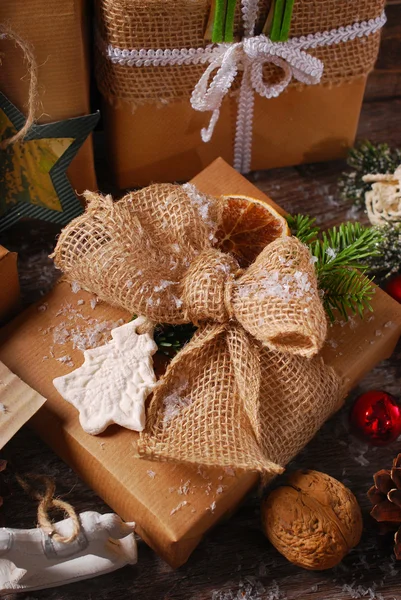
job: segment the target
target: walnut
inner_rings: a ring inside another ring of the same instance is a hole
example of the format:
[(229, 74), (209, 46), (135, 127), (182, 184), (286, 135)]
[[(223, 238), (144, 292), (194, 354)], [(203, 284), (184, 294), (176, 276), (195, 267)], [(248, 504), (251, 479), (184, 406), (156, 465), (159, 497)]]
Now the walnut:
[(264, 532), (272, 544), (291, 562), (306, 569), (321, 570), (331, 568), (338, 564), (349, 551), (359, 543), (363, 527), (361, 511), (354, 495), (340, 482), (323, 473), (310, 470), (302, 470), (291, 474), (286, 485), (271, 492), (262, 505), (262, 518)]

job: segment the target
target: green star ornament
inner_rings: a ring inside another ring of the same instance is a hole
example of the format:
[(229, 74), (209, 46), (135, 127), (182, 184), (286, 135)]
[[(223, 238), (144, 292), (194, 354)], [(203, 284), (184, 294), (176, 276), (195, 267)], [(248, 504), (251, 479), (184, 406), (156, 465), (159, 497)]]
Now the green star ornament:
[[(0, 233), (22, 218), (36, 218), (64, 225), (84, 210), (67, 178), (66, 170), (82, 145), (99, 120), (100, 114), (98, 112), (89, 115), (41, 125), (34, 124), (23, 139), (5, 148), (0, 148)], [(22, 128), (25, 122), (25, 116), (0, 92), (0, 142), (9, 138)]]

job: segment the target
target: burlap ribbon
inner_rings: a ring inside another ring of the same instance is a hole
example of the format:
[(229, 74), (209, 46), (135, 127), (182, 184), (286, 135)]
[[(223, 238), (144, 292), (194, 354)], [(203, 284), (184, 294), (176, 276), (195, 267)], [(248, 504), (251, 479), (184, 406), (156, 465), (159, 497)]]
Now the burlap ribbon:
[(149, 321), (177, 324), (191, 321), (199, 326), (195, 336), (172, 361), (157, 387), (149, 407), (146, 430), (138, 442), (139, 455), (149, 458), (255, 470), (269, 474), (280, 473), (284, 465), (310, 440), (320, 426), (341, 403), (342, 388), (340, 379), (317, 355), (325, 340), (326, 320), (318, 291), (313, 262), (307, 248), (294, 237), (281, 238), (268, 245), (248, 269), (241, 271), (235, 259), (213, 246), (222, 206), (221, 201), (202, 195), (192, 185), (155, 185), (130, 194), (115, 204), (111, 198), (87, 193), (89, 204), (85, 213), (70, 223), (61, 233), (54, 255), (56, 263), (71, 281), (75, 281), (107, 302), (148, 317)]

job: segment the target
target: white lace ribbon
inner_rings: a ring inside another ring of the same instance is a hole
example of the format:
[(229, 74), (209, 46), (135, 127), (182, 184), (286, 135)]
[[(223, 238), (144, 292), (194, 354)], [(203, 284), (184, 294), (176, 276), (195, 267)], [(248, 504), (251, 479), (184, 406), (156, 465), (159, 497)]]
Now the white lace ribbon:
[[(200, 111), (207, 111), (212, 113), (208, 127), (201, 130), (202, 141), (209, 142), (220, 114), (220, 109), (224, 98), (230, 90), (235, 78), (239, 71), (243, 73), (239, 91), (234, 153), (234, 168), (243, 173), (250, 172), (252, 144), (254, 93), (266, 98), (277, 97), (284, 91), (293, 78), (306, 85), (318, 84), (324, 71), (324, 63), (305, 51), (320, 46), (327, 46), (369, 36), (382, 28), (387, 19), (384, 12), (377, 18), (324, 32), (290, 39), (286, 42), (273, 42), (264, 35), (253, 36), (253, 31), (257, 2), (253, 0), (242, 0), (244, 21), (248, 36), (239, 42), (228, 44), (224, 43), (196, 49), (121, 50), (112, 46), (104, 46), (105, 55), (114, 63), (129, 66), (158, 66), (192, 64), (209, 64), (192, 92), (191, 104), (194, 109)], [(263, 80), (263, 66), (271, 63), (281, 68), (282, 76), (278, 82), (270, 83)]]

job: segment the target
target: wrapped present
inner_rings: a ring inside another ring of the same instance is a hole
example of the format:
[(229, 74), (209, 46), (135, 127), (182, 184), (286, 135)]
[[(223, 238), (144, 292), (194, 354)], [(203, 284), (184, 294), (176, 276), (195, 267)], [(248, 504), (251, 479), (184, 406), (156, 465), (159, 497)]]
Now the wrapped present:
[[(37, 78), (37, 98), (35, 116), (37, 124), (46, 124), (86, 115), (90, 112), (89, 85), (89, 57), (87, 9), (85, 0), (69, 0), (63, 3), (62, 11), (57, 6), (42, 0), (17, 0), (11, 3), (2, 3), (0, 7), (0, 22), (15, 33), (23, 43), (28, 43), (38, 67)], [(0, 69), (0, 90), (22, 113), (27, 114), (28, 106), (31, 101), (30, 90), (30, 66), (21, 47), (11, 36), (7, 36), (0, 32), (0, 51), (2, 55), (2, 63)], [(89, 137), (84, 143), (68, 169), (68, 177), (73, 188), (80, 193), (86, 189), (96, 189), (92, 142)]]
[(7, 249), (0, 245), (0, 323), (5, 321), (16, 313), (20, 304), (20, 290), (17, 267), (17, 254), (14, 252), (9, 252)]
[[(276, 384), (283, 387), (270, 398), (268, 430), (263, 426), (261, 432), (271, 443), (269, 447), (255, 435), (252, 451), (248, 458), (244, 450), (250, 441), (249, 422), (257, 429), (260, 415), (255, 403), (255, 390), (250, 386), (244, 404), (242, 371), (234, 374), (243, 392), (233, 390), (224, 371), (230, 363), (223, 346), (229, 334), (232, 353), (242, 349), (249, 356), (250, 345), (257, 344), (257, 333), (246, 315), (249, 307), (234, 302), (235, 316), (228, 322), (223, 308), (231, 302), (216, 298), (215, 308), (222, 311), (220, 329), (206, 347), (199, 338), (199, 359), (191, 362), (192, 371), (184, 372), (182, 359), (194, 350), (194, 341), (187, 345), (171, 363), (163, 383), (169, 385), (178, 370), (194, 382), (201, 371), (208, 372), (205, 356), (226, 360), (221, 373), (216, 374), (215, 389), (224, 398), (228, 388), (232, 395), (231, 402), (221, 422), (216, 414), (214, 424), (205, 416), (208, 427), (219, 428), (222, 423), (233, 424), (233, 411), (240, 418), (229, 454), (224, 436), (210, 448), (219, 455), (213, 457), (204, 443), (203, 455), (199, 458), (199, 432), (194, 432), (192, 448), (180, 448), (165, 437), (166, 431), (156, 417), (166, 409), (157, 405), (161, 398), (160, 390), (154, 395), (148, 416), (149, 422), (139, 447), (142, 458), (138, 457), (138, 433), (113, 424), (96, 438), (82, 430), (77, 410), (60, 396), (53, 384), (53, 379), (67, 374), (84, 362), (83, 350), (103, 345), (110, 337), (110, 330), (132, 319), (132, 302), (142, 302), (139, 288), (131, 282), (110, 280), (115, 306), (100, 301), (101, 296), (111, 292), (106, 284), (93, 295), (80, 288), (94, 286), (88, 275), (87, 281), (62, 282), (38, 305), (34, 305), (1, 331), (0, 358), (24, 380), (49, 399), (34, 419), (34, 427), (61, 457), (68, 462), (105, 501), (126, 520), (135, 519), (138, 531), (145, 541), (174, 567), (185, 562), (204, 534), (224, 515), (234, 509), (259, 479), (256, 468), (271, 477), (308, 441), (323, 422), (340, 406), (346, 393), (377, 363), (391, 354), (401, 332), (401, 310), (398, 303), (378, 289), (372, 302), (373, 314), (364, 320), (355, 318), (346, 323), (342, 321), (329, 328), (327, 341), (316, 358), (306, 365), (307, 356), (317, 350), (305, 344), (293, 366), (306, 366), (320, 373), (320, 389), (331, 390), (324, 403), (318, 393), (308, 398), (308, 411), (300, 388), (308, 385), (299, 368), (291, 381), (284, 382), (281, 373), (287, 367), (282, 363), (276, 374)], [(226, 193), (250, 196), (275, 206), (264, 194), (221, 160), (217, 160), (192, 180), (199, 191), (214, 196)], [(112, 237), (108, 236), (105, 219), (98, 219), (97, 200), (75, 224), (86, 218), (97, 220), (97, 238), (86, 237), (86, 245), (80, 244), (77, 237), (71, 236), (71, 244), (78, 241), (77, 248), (84, 252), (95, 239), (99, 242), (95, 249), (97, 258), (108, 255), (105, 265), (121, 268), (121, 258), (110, 254), (110, 244), (119, 243), (120, 231), (117, 222)], [(303, 339), (281, 332), (261, 331), (271, 342), (288, 346), (301, 343)], [(151, 204), (144, 202), (140, 205), (142, 223), (154, 224), (154, 211), (163, 211), (164, 201)], [(189, 293), (183, 304), (176, 303), (168, 320), (180, 323), (180, 310), (193, 295)], [(70, 255), (65, 243), (69, 238), (61, 237), (58, 248), (67, 265)], [(73, 274), (79, 278), (90, 269), (90, 263), (82, 259)], [(312, 326), (306, 334), (313, 343), (322, 338), (322, 331)], [(146, 306), (156, 320), (163, 306), (155, 302)], [(155, 354), (155, 367), (161, 372), (163, 358)], [(217, 394), (209, 403), (219, 409), (223, 409)], [(241, 277), (256, 277), (252, 264)], [(295, 387), (295, 393), (283, 394), (284, 384)], [(186, 462), (160, 462), (149, 458), (167, 458)], [(271, 430), (271, 424), (280, 422), (280, 434)], [(182, 421), (183, 427), (177, 435), (186, 435), (188, 423)], [(103, 198), (105, 209), (111, 209), (110, 198)], [(313, 314), (305, 320), (307, 327), (317, 316)], [(139, 234), (135, 229), (131, 242), (135, 245)], [(159, 236), (172, 235), (171, 230), (157, 232)], [(198, 393), (197, 406), (207, 396)], [(190, 277), (188, 290), (198, 280)], [(204, 433), (209, 443), (211, 432), (204, 429)], [(192, 408), (184, 404), (183, 416)], [(251, 344), (244, 344), (244, 337), (253, 340)], [(174, 432), (181, 417), (170, 428)], [(225, 265), (217, 272), (228, 273)], [(298, 391), (296, 375), (302, 383)], [(195, 199), (194, 206), (205, 207)], [(221, 441), (227, 454), (216, 443)], [(190, 464), (192, 450), (195, 464)], [(248, 295), (239, 293), (245, 302)], [(242, 284), (251, 285), (250, 281), (242, 280)], [(171, 211), (173, 221), (177, 212)], [(123, 243), (120, 252), (127, 250)]]
[(210, 0), (154, 2), (102, 0), (96, 3), (97, 41), (97, 82), (105, 100), (103, 111), (110, 159), (119, 186), (123, 188), (155, 181), (188, 180), (219, 155), (241, 172), (338, 158), (344, 155), (354, 141), (367, 74), (373, 67), (377, 55), (381, 28), (385, 21), (383, 0), (326, 0), (318, 2), (299, 0), (294, 4), (290, 39), (285, 42), (274, 42), (262, 32), (270, 6), (269, 0), (237, 2), (233, 43), (213, 44), (204, 39), (211, 5)]
[(0, 450), (13, 436), (41, 407), (45, 403), (45, 399), (37, 392), (26, 384), (7, 368), (4, 364), (0, 362)]

